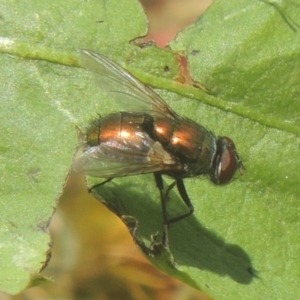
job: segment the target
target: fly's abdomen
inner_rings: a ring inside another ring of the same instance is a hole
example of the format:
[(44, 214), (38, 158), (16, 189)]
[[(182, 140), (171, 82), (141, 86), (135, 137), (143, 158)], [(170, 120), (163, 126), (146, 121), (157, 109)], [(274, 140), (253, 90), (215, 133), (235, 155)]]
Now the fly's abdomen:
[(123, 141), (130, 140), (131, 143), (140, 143), (141, 141), (140, 135), (143, 130), (142, 125), (144, 122), (145, 118), (144, 114), (140, 113), (136, 113), (118, 112), (102, 117), (97, 120), (93, 122), (92, 126), (87, 130), (86, 137), (86, 141), (89, 146), (96, 146), (113, 140), (117, 140), (122, 139)]
[(120, 112), (108, 115), (93, 122), (86, 134), (86, 139), (84, 143), (78, 147), (73, 162), (73, 169), (88, 175), (96, 177), (110, 178), (143, 173), (151, 173), (159, 171), (181, 170), (183, 166), (177, 162), (171, 154), (167, 152), (159, 141), (153, 138), (149, 132), (153, 130), (153, 118), (147, 114), (141, 113)]

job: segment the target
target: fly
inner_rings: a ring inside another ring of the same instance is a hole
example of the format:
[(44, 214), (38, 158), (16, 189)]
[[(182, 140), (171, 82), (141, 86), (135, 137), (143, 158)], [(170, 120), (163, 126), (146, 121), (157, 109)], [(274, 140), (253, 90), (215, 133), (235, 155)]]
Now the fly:
[[(168, 247), (168, 228), (170, 224), (181, 220), (193, 214), (194, 208), (184, 185), (183, 179), (207, 174), (214, 184), (219, 185), (229, 183), (238, 169), (242, 173), (243, 167), (234, 143), (229, 137), (224, 136), (218, 137), (201, 125), (185, 117), (179, 115), (168, 106), (161, 97), (120, 66), (104, 56), (84, 49), (81, 54), (81, 65), (96, 74), (101, 87), (122, 107), (119, 112), (112, 113), (94, 120), (84, 134), (84, 139), (77, 149), (73, 163), (73, 169), (88, 176), (103, 178), (106, 182), (118, 177), (149, 173), (153, 173), (157, 188), (159, 189), (162, 208), (164, 229), (163, 245)], [(169, 192), (175, 185), (189, 211), (173, 218), (168, 217), (166, 201)], [(162, 175), (167, 175), (173, 178), (174, 182), (164, 191)]]

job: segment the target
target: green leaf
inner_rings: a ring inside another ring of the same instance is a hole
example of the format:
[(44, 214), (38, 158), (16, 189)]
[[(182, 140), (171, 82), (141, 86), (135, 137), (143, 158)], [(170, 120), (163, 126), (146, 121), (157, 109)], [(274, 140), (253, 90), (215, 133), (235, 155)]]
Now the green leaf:
[[(1, 65), (5, 71), (0, 73), (1, 105), (1, 186), (0, 265), (5, 266), (0, 278), (1, 289), (10, 292), (17, 292), (25, 286), (31, 273), (36, 272), (44, 259), (49, 239), (43, 230), (52, 213), (55, 201), (62, 189), (77, 143), (76, 126), (82, 128), (99, 113), (104, 114), (112, 111), (110, 100), (104, 97), (93, 83), (90, 74), (77, 68), (67, 67), (78, 65), (77, 54), (80, 49), (88, 48), (115, 59), (148, 84), (166, 91), (157, 91), (178, 112), (200, 123), (219, 135), (228, 135), (234, 140), (246, 167), (246, 173), (226, 186), (216, 187), (204, 178), (185, 180), (188, 193), (195, 207), (195, 212), (191, 217), (170, 226), (170, 251), (162, 250), (161, 255), (154, 255), (149, 259), (164, 271), (211, 295), (216, 299), (296, 299), (298, 295), (300, 245), (298, 241), (300, 208), (298, 201), (300, 193), (298, 164), (299, 134), (299, 113), (297, 102), (300, 87), (299, 78), (299, 8), (293, 1), (218, 1), (193, 25), (179, 35), (171, 45), (172, 51), (160, 50), (153, 47), (141, 49), (128, 42), (146, 31), (146, 20), (141, 8), (135, 1), (113, 1), (36, 2), (16, 4), (12, 1), (0, 1), (1, 21), (0, 52), (16, 55), (0, 55)], [(162, 217), (158, 192), (152, 174), (117, 179), (97, 190), (109, 207), (123, 218), (144, 250), (148, 251), (154, 235), (158, 232), (157, 241), (162, 237)], [(184, 52), (188, 58), (190, 71), (194, 78), (208, 88), (210, 95), (193, 87), (174, 82), (179, 73), (174, 51)], [(176, 191), (171, 191), (168, 206), (169, 215), (177, 215), (187, 210)], [(164, 66), (169, 66), (170, 73), (164, 72)], [(100, 181), (90, 178), (90, 185)], [(167, 185), (173, 181), (165, 178)]]
[[(0, 218), (0, 289), (15, 294), (26, 287), (33, 273), (39, 272), (46, 258), (46, 252), (49, 247), (50, 238), (47, 232), (48, 224), (59, 196), (63, 189), (78, 141), (75, 125), (81, 125), (84, 118), (94, 117), (98, 99), (93, 103), (88, 94), (87, 78), (81, 70), (48, 62), (70, 65), (77, 65), (77, 54), (81, 48), (94, 48), (108, 53), (112, 52), (128, 54), (128, 48), (132, 52), (134, 47), (129, 45), (128, 40), (146, 32), (146, 18), (139, 4), (135, 1), (120, 4), (119, 1), (92, 1), (88, 2), (76, 1), (29, 1), (19, 3), (0, 0), (0, 33), (0, 52), (8, 53), (0, 55), (1, 72), (0, 77), (1, 104), (0, 117), (1, 144), (0, 149), (0, 179), (1, 183)], [(134, 16), (136, 23), (130, 23)], [(27, 60), (23, 58), (31, 58), (37, 60)], [(88, 108), (84, 102), (89, 102)]]
[[(206, 86), (214, 96), (218, 98), (218, 107), (238, 114), (254, 120), (264, 125), (297, 134), (300, 134), (298, 107), (298, 97), (300, 90), (298, 82), (300, 58), (300, 52), (299, 33), (300, 29), (299, 16), (300, 6), (292, 1), (231, 1), (226, 5), (221, 1), (215, 1), (214, 5), (192, 26), (180, 34), (175, 41), (170, 44), (174, 51), (183, 51), (188, 57), (193, 78)], [(208, 99), (206, 103), (216, 105)]]

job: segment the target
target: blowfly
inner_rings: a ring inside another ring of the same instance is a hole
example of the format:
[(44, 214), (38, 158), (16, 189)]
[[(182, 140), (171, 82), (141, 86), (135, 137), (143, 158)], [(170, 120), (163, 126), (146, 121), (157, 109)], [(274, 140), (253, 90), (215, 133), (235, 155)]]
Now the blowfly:
[[(157, 188), (159, 189), (162, 208), (164, 228), (163, 245), (168, 247), (168, 228), (170, 224), (181, 220), (191, 215), (194, 209), (184, 185), (183, 179), (203, 175), (207, 175), (214, 184), (219, 185), (229, 183), (237, 170), (243, 172), (243, 167), (234, 143), (230, 138), (225, 136), (218, 137), (201, 125), (185, 117), (179, 115), (165, 103), (166, 102), (150, 88), (142, 83), (126, 70), (106, 57), (91, 51), (83, 50), (81, 54), (81, 63), (83, 67), (95, 73), (102, 88), (108, 95), (120, 105), (121, 111), (98, 117), (98, 119), (94, 120), (84, 134), (84, 138), (78, 148), (74, 157), (73, 168), (77, 171), (89, 176), (103, 178), (106, 182), (118, 177), (149, 173), (153, 173)], [(189, 211), (170, 219), (167, 212), (166, 201), (169, 192), (175, 185)], [(162, 175), (171, 176), (175, 180), (168, 188), (164, 190)]]

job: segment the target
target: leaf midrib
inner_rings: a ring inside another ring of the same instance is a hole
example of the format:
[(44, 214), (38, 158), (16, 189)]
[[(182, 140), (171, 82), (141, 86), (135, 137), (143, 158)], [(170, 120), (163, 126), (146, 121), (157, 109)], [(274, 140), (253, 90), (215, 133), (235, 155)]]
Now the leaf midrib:
[[(259, 112), (248, 106), (245, 106), (240, 103), (229, 102), (217, 97), (207, 94), (203, 91), (192, 86), (187, 85), (174, 81), (146, 73), (138, 69), (128, 69), (143, 82), (155, 88), (167, 90), (188, 98), (196, 99), (205, 104), (242, 117), (258, 123), (262, 125), (288, 133), (300, 135), (300, 126), (288, 122)], [(15, 43), (10, 47), (0, 47), (0, 52), (10, 54), (27, 59), (40, 60), (44, 60), (53, 63), (69, 66), (78, 67), (79, 65), (78, 59), (75, 53), (60, 52), (53, 49), (45, 48), (40, 48), (34, 51), (29, 47), (25, 45), (16, 45)]]

